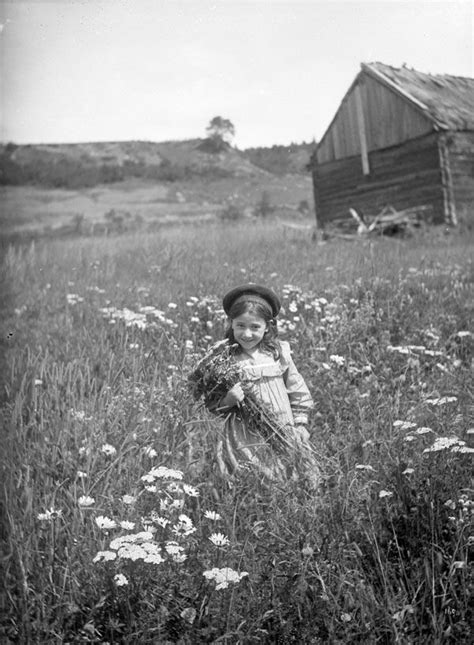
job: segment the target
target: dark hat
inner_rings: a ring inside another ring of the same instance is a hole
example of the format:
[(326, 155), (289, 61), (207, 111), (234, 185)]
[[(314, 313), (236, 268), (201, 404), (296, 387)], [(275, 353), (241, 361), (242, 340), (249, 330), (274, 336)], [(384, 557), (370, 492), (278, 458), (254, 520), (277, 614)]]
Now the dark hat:
[(281, 306), (279, 299), (273, 291), (266, 287), (252, 283), (248, 283), (234, 288), (225, 295), (223, 299), (223, 307), (226, 314), (229, 314), (231, 308), (236, 301), (242, 299), (246, 299), (247, 295), (249, 300), (252, 300), (252, 296), (257, 300), (264, 301), (271, 309), (273, 317), (277, 316), (280, 310)]

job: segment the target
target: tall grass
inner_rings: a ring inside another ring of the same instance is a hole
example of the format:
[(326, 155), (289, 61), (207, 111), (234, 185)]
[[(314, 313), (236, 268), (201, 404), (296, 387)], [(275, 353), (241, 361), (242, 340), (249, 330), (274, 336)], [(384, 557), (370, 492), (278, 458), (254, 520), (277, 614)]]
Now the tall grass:
[[(52, 242), (7, 250), (4, 261), (4, 322), (2, 512), (4, 603), (2, 634), (5, 642), (200, 643), (469, 643), (471, 637), (468, 595), (473, 583), (468, 550), (472, 549), (473, 297), (472, 239), (432, 234), (405, 241), (385, 240), (317, 245), (305, 238), (290, 238), (270, 224), (164, 230), (161, 234)], [(283, 297), (282, 331), (315, 398), (310, 434), (323, 471), (323, 486), (317, 497), (296, 481), (269, 488), (250, 475), (230, 482), (218, 476), (214, 451), (221, 425), (190, 399), (185, 379), (192, 364), (224, 330), (219, 298), (229, 286), (252, 280), (272, 285)], [(136, 559), (122, 556), (109, 545), (118, 535), (140, 535), (146, 528), (154, 532), (134, 539)], [(222, 590), (210, 572), (226, 567), (242, 575)], [(183, 472), (183, 480), (149, 474), (160, 465)], [(115, 554), (114, 559), (94, 558), (100, 550)]]

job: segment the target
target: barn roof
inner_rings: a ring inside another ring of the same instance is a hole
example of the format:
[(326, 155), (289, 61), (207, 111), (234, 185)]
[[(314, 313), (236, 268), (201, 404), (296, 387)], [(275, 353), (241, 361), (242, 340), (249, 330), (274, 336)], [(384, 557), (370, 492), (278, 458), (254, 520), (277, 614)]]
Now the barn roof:
[(425, 114), (438, 128), (453, 130), (474, 130), (474, 79), (449, 75), (434, 75), (417, 71), (404, 66), (400, 68), (395, 68), (379, 62), (361, 63), (361, 73), (367, 73), (399, 94), (404, 97)]

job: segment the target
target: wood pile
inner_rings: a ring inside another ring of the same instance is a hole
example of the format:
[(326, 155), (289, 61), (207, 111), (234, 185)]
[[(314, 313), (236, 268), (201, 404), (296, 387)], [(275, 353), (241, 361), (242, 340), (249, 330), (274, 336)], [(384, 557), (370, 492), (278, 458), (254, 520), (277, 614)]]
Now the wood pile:
[(347, 239), (351, 239), (373, 235), (403, 235), (410, 234), (415, 228), (419, 228), (423, 222), (429, 220), (433, 210), (431, 205), (422, 205), (401, 210), (396, 210), (392, 205), (386, 205), (376, 216), (364, 216), (353, 208), (349, 208), (350, 217), (331, 220), (324, 230), (325, 237), (337, 237)]

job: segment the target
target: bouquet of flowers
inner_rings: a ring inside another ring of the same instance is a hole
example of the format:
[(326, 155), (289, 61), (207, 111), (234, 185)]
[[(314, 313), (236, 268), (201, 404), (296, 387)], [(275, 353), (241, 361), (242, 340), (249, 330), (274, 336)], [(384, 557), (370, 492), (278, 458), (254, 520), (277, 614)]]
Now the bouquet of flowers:
[(255, 396), (250, 387), (243, 379), (237, 364), (232, 357), (232, 353), (237, 345), (230, 345), (228, 340), (223, 340), (213, 345), (206, 355), (199, 361), (196, 367), (188, 377), (188, 381), (192, 395), (197, 400), (203, 398), (206, 406), (211, 412), (225, 416), (229, 415), (229, 409), (219, 408), (219, 403), (233, 386), (240, 382), (246, 397), (236, 410), (231, 411), (244, 418), (250, 430), (256, 431), (278, 451), (282, 452), (286, 448), (291, 448), (292, 442), (287, 429), (281, 423), (271, 409)]

